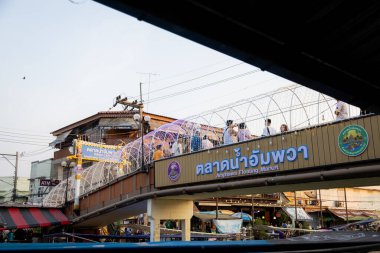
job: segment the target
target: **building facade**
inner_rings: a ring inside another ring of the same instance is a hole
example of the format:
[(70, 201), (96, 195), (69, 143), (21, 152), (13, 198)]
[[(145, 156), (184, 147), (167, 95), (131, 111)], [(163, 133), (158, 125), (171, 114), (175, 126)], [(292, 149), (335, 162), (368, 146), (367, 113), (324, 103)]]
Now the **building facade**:
[[(284, 193), (289, 200), (288, 205), (291, 206), (297, 206), (297, 208), (304, 208), (313, 218), (312, 227), (324, 226), (322, 227), (329, 227), (343, 223), (347, 220), (351, 222), (355, 221), (364, 220), (371, 218), (380, 218), (380, 191), (379, 187), (355, 187), (353, 188), (342, 188), (326, 189), (305, 191), (289, 192)], [(323, 224), (321, 221), (321, 216), (323, 219)]]
[(47, 194), (50, 190), (52, 186), (44, 184), (43, 182), (48, 182), (45, 180), (56, 180), (55, 178), (51, 178), (52, 167), (52, 163), (53, 159), (52, 158), (41, 161), (35, 161), (31, 163), (30, 186), (30, 188), (29, 193), (30, 191), (29, 203), (34, 205), (38, 205), (42, 203), (42, 200), (43, 196)]
[[(140, 127), (133, 117), (139, 111), (108, 111), (106, 112), (101, 112), (79, 121), (54, 131), (50, 134), (56, 136), (56, 140), (49, 145), (58, 149), (54, 154), (51, 177), (60, 180), (64, 180), (71, 175), (71, 171), (67, 172), (61, 165), (62, 161), (66, 160), (66, 157), (71, 155), (71, 151), (74, 139), (81, 139), (87, 141), (109, 145), (124, 145), (140, 137)], [(144, 133), (147, 133), (157, 128), (162, 125), (175, 121), (177, 119), (143, 112), (143, 116), (149, 116), (150, 120), (149, 124), (144, 124)], [(83, 161), (82, 167), (86, 168), (92, 165), (94, 162), (87, 161)]]
[[(8, 203), (13, 202), (14, 188), (14, 177), (8, 176), (6, 177), (0, 177), (0, 204), (6, 204)], [(23, 203), (27, 202), (29, 195), (29, 180), (26, 178), (22, 177), (18, 177), (17, 180), (16, 194), (15, 198), (15, 202), (19, 203)]]

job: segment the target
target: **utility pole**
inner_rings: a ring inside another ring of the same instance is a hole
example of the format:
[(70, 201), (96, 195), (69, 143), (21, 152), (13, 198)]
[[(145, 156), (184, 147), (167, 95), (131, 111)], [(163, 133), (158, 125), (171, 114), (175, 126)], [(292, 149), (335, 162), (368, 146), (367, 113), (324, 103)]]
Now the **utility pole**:
[(18, 162), (19, 154), (20, 153), (16, 152), (15, 170), (14, 188), (13, 191), (13, 202), (17, 201), (16, 200), (17, 192), (17, 186), (18, 170)]
[(348, 216), (348, 212), (347, 201), (346, 192), (346, 188), (344, 188), (344, 192), (345, 204), (346, 220), (347, 225), (349, 223)]
[[(150, 88), (151, 76), (154, 75), (159, 75), (159, 74), (147, 72), (137, 72), (138, 74), (147, 75), (148, 75), (148, 94), (147, 92), (148, 96), (148, 101), (149, 103), (150, 95)], [(141, 84), (140, 87), (140, 98), (142, 94), (141, 89)], [(147, 104), (147, 112), (148, 110), (148, 105), (150, 104)]]
[(144, 162), (144, 141), (143, 137), (144, 133), (143, 120), (143, 109), (142, 92), (142, 84), (140, 81), (140, 102), (139, 111), (140, 119), (141, 141), (141, 170), (144, 170), (145, 165)]
[(141, 170), (143, 170), (148, 173), (148, 169), (145, 170), (144, 157), (144, 122), (148, 122), (149, 124), (150, 118), (151, 117), (147, 116), (143, 117), (143, 108), (144, 108), (142, 96), (142, 82), (140, 82), (140, 101), (138, 104), (137, 100), (133, 101), (128, 101), (127, 97), (123, 98), (117, 98), (116, 103), (122, 104), (123, 105), (127, 108), (129, 106), (133, 108), (137, 108), (139, 110), (139, 114), (137, 114), (133, 115), (134, 120), (138, 123), (140, 128), (141, 146)]
[(294, 228), (295, 226), (296, 225), (298, 221), (298, 219), (297, 215), (298, 217), (297, 212), (297, 202), (296, 195), (296, 191), (294, 191), (294, 203), (295, 211), (295, 215)]
[(322, 201), (321, 192), (319, 188), (318, 192), (319, 190), (319, 196), (320, 212), (320, 225), (322, 229), (323, 227), (323, 218), (322, 205)]

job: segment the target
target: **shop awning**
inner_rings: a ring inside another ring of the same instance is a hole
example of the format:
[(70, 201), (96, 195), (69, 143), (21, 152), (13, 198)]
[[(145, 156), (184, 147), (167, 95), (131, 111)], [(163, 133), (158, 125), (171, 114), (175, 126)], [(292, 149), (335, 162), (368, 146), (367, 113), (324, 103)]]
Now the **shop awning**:
[[(194, 213), (194, 216), (204, 221), (210, 221), (217, 218), (215, 213)], [(218, 214), (218, 219), (240, 219), (235, 217), (234, 217), (230, 215), (224, 214)]]
[(346, 216), (347, 214), (348, 220), (356, 221), (365, 220), (366, 220), (370, 218), (375, 218), (375, 219), (379, 218), (377, 214), (375, 212), (368, 210), (352, 210), (348, 209), (346, 214), (346, 210), (344, 209), (333, 209), (329, 208), (328, 210), (335, 215), (345, 220), (346, 220)]
[[(314, 219), (308, 214), (305, 211), (302, 207), (297, 207), (297, 220), (300, 221), (309, 221)], [(295, 209), (295, 207), (284, 207), (282, 208), (286, 213), (292, 220), (296, 220)]]
[(1, 225), (0, 230), (23, 228), (43, 227), (69, 224), (70, 222), (68, 219), (60, 210), (51, 208), (43, 209), (45, 208), (27, 208), (5, 207), (0, 207), (0, 223)]
[(70, 131), (67, 131), (57, 136), (57, 137), (53, 142), (49, 143), (50, 148), (51, 147), (55, 147), (56, 145), (61, 143), (65, 141), (65, 140), (69, 135), (72, 131), (73, 130), (68, 130)]

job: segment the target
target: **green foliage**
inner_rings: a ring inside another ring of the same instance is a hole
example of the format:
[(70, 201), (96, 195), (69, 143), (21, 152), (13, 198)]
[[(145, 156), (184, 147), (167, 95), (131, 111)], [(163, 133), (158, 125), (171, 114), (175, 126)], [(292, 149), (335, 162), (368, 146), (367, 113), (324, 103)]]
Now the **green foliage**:
[[(265, 240), (269, 239), (269, 237), (265, 231), (260, 228), (261, 225), (268, 225), (269, 223), (265, 220), (258, 218), (253, 222), (253, 226), (254, 228), (253, 232), (255, 239), (261, 240)], [(256, 226), (256, 230), (255, 228)]]

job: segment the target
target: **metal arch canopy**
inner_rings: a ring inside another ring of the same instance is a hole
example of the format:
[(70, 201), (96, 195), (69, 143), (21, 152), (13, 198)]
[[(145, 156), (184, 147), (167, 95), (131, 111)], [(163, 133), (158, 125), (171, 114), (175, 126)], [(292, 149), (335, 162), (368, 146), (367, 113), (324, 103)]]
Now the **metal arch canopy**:
[[(245, 115), (244, 120), (248, 128), (255, 137), (259, 136), (262, 130), (263, 119), (268, 115), (271, 117), (273, 125), (276, 129), (279, 129), (280, 124), (292, 118), (293, 126), (290, 130), (302, 129), (304, 127), (310, 127), (309, 123), (315, 126), (320, 123), (319, 118), (325, 111), (331, 111), (331, 107), (334, 106), (334, 99), (326, 96), (323, 101), (319, 99), (321, 94), (305, 87), (297, 85), (293, 85), (251, 98), (241, 100), (185, 119), (181, 119), (161, 126), (144, 136), (144, 160), (147, 164), (153, 162), (153, 155), (156, 144), (171, 141), (176, 141), (181, 142), (184, 154), (190, 152), (189, 145), (190, 138), (199, 130), (202, 134), (207, 135), (210, 139), (214, 141), (215, 146), (221, 146), (220, 140), (223, 133), (223, 128), (227, 119), (231, 119), (235, 121), (243, 120), (241, 115)], [(141, 138), (140, 138), (122, 147), (117, 154), (119, 160), (121, 155), (122, 163), (114, 163), (111, 161), (105, 161), (96, 163), (82, 172), (80, 194), (85, 194), (102, 186), (122, 176), (138, 170), (142, 155), (141, 150)], [(65, 197), (66, 188), (68, 188), (68, 200), (70, 201), (74, 198), (75, 184), (75, 174), (69, 180), (69, 185), (66, 187), (67, 182), (64, 180), (46, 195), (43, 202), (45, 206), (62, 206), (65, 202)], [(359, 109), (351, 106), (349, 106), (350, 117), (354, 117), (359, 115)], [(333, 115), (327, 115), (323, 120), (325, 124), (334, 120)], [(304, 94), (295, 101), (288, 99), (295, 94)], [(295, 117), (300, 111), (304, 112), (306, 116)], [(320, 111), (320, 103), (326, 104), (324, 110)], [(230, 112), (241, 112), (235, 113), (233, 118)], [(100, 147), (111, 147), (108, 145), (103, 145)], [(111, 146), (115, 149), (120, 149), (116, 146)], [(264, 108), (267, 115), (263, 114)]]
[(376, 94), (380, 93), (380, 78), (376, 71), (380, 68), (380, 31), (377, 26), (380, 21), (380, 1), (364, 1), (359, 6), (356, 2), (335, 0), (329, 1), (315, 1), (311, 3), (307, 1), (238, 1), (231, 4), (227, 1), (203, 1), (199, 0), (185, 1), (111, 0), (94, 0), (100, 3), (204, 45), (258, 67), (303, 85), (362, 108), (374, 112), (380, 112), (380, 100), (376, 99)]

